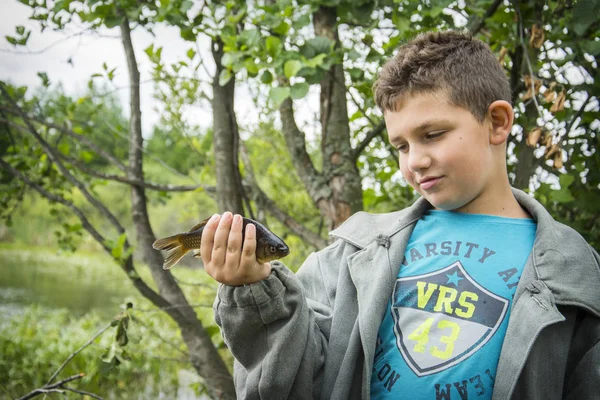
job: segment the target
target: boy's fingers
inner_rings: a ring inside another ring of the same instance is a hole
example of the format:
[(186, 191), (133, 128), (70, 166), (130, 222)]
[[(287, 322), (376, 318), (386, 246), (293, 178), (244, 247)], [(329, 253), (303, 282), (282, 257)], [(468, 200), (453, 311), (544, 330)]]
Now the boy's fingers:
[(225, 212), (220, 220), (214, 236), (214, 240), (212, 248), (211, 259), (211, 263), (216, 266), (223, 266), (225, 262), (225, 256), (226, 248), (231, 226), (232, 218), (232, 214), (229, 212)]
[(206, 225), (202, 233), (200, 250), (200, 254), (202, 258), (204, 264), (207, 265), (211, 260), (212, 252), (214, 241), (214, 235), (219, 221), (221, 216), (215, 213), (209, 220)]
[(244, 268), (253, 267), (256, 263), (256, 257), (255, 253), (256, 247), (256, 228), (254, 224), (247, 224), (245, 232), (245, 239), (243, 245), (240, 263), (240, 267)]
[(240, 215), (236, 214), (233, 218), (230, 230), (226, 247), (226, 256), (225, 261), (226, 267), (234, 271), (238, 269), (240, 262), (240, 256), (242, 244), (242, 229), (243, 227), (242, 218)]

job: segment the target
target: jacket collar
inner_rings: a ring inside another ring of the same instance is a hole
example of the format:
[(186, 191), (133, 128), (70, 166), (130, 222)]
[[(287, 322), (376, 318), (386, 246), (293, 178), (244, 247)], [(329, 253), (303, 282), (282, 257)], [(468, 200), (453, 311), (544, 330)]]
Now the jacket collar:
[[(533, 264), (535, 279), (541, 280), (551, 291), (557, 304), (580, 306), (600, 317), (600, 303), (597, 298), (600, 291), (600, 267), (592, 249), (582, 237), (571, 228), (555, 221), (542, 205), (525, 192), (513, 188), (513, 194), (522, 207), (527, 210), (537, 223), (536, 236), (530, 259)], [(371, 243), (385, 241), (418, 220), (428, 209), (432, 208), (431, 204), (421, 197), (411, 206), (403, 210), (384, 214), (374, 214), (359, 212), (329, 234), (335, 237), (340, 238), (363, 250)], [(515, 299), (521, 294), (516, 292)]]

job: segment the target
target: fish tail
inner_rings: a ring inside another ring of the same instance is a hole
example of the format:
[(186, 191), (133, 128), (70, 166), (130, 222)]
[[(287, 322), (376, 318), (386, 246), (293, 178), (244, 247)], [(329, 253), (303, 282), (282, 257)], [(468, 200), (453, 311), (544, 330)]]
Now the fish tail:
[(163, 264), (163, 269), (166, 270), (170, 269), (182, 259), (185, 255), (189, 249), (186, 248), (180, 240), (180, 235), (176, 235), (165, 238), (156, 240), (153, 244), (153, 248), (159, 250), (167, 250), (168, 252), (167, 257)]

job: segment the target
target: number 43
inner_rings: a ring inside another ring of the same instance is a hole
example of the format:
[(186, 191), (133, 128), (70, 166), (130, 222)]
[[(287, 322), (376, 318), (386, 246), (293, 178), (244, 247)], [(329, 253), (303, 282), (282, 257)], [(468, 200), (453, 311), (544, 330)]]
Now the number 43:
[[(460, 331), (460, 327), (457, 323), (447, 320), (440, 320), (437, 325), (437, 328), (441, 330), (446, 329), (450, 329), (450, 333), (448, 335), (439, 337), (440, 342), (446, 345), (443, 350), (435, 346), (430, 346), (430, 353), (436, 357), (445, 360), (451, 357), (454, 349), (454, 343), (458, 338)], [(408, 339), (417, 342), (414, 347), (414, 352), (423, 353), (426, 351), (429, 340), (429, 333), (433, 323), (434, 319), (430, 317), (425, 320), (425, 322), (418, 326), (413, 332), (408, 335)]]

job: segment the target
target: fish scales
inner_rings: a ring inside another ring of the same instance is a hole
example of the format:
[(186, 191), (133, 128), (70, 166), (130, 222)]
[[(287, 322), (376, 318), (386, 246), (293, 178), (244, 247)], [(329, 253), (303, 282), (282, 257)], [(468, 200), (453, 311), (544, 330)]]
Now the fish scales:
[[(153, 248), (160, 250), (167, 250), (168, 254), (163, 265), (163, 269), (169, 269), (179, 262), (187, 252), (193, 251), (196, 257), (199, 257), (199, 251), (201, 244), (202, 233), (209, 219), (209, 217), (195, 226), (190, 231), (157, 240), (153, 243)], [(256, 239), (257, 243), (255, 253), (257, 261), (263, 263), (284, 257), (289, 254), (289, 248), (284, 241), (259, 222), (253, 220), (248, 218), (243, 218), (242, 244), (245, 238), (245, 229), (248, 224), (254, 224), (256, 228)]]

